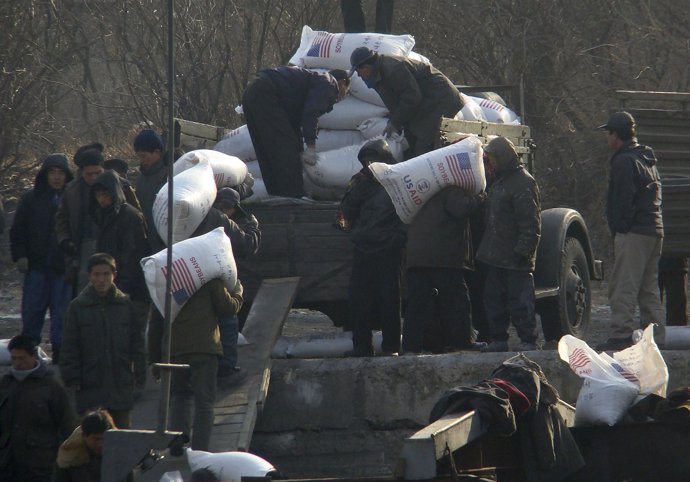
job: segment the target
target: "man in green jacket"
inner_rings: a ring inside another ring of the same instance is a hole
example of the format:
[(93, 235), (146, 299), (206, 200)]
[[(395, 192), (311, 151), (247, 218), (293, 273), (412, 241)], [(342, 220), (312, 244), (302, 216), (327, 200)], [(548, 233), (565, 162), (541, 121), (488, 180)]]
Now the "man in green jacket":
[(359, 47), (352, 52), (350, 61), (352, 66), (350, 76), (356, 71), (369, 88), (373, 88), (380, 96), (389, 112), (389, 121), (383, 133), (388, 138), (405, 128), (405, 136), (410, 145), (408, 157), (419, 156), (434, 149), (442, 116), (453, 117), (461, 110), (464, 105), (459, 91), (445, 75), (428, 63), (404, 57), (377, 54), (367, 47)]
[[(172, 372), (171, 389), (171, 406), (170, 429), (189, 435), (193, 428), (191, 439), (191, 449), (208, 451), (213, 424), (218, 361), (223, 354), (218, 323), (219, 318), (230, 318), (240, 310), (243, 300), (242, 296), (243, 288), (238, 279), (232, 291), (228, 290), (221, 279), (215, 278), (203, 285), (185, 304), (172, 322), (170, 354), (172, 363), (189, 365), (189, 370), (176, 370)], [(150, 321), (148, 336), (149, 363), (156, 363), (162, 360), (162, 342), (164, 326), (164, 320), (159, 311), (155, 309)], [(194, 402), (194, 415), (192, 424), (191, 403)]]
[(135, 367), (144, 370), (144, 338), (138, 330), (137, 312), (129, 297), (117, 288), (114, 281), (117, 273), (116, 261), (107, 253), (97, 253), (88, 258), (87, 268), (89, 283), (84, 289), (70, 304), (65, 321), (60, 367), (61, 375), (66, 385), (74, 390), (77, 408), (80, 414), (90, 409), (102, 407), (108, 410), (118, 428), (130, 429), (130, 412), (133, 406)]

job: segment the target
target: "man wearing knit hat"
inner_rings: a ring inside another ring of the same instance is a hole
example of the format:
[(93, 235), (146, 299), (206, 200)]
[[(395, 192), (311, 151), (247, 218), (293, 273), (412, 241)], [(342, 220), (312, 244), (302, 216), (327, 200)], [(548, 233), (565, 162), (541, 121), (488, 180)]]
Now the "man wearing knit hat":
[(164, 149), (164, 144), (160, 135), (152, 129), (145, 128), (141, 130), (134, 139), (133, 146), (136, 155), (139, 160), (139, 167), (140, 173), (135, 183), (136, 193), (140, 203), (142, 212), (146, 220), (149, 236), (149, 242), (153, 252), (155, 253), (163, 249), (165, 245), (158, 235), (153, 218), (153, 205), (156, 195), (167, 180), (167, 168), (168, 156)]
[(78, 178), (68, 185), (62, 197), (61, 202), (56, 214), (56, 229), (57, 241), (65, 256), (68, 269), (66, 276), (69, 281), (73, 281), (74, 292), (73, 296), (79, 293), (88, 281), (88, 274), (79, 267), (85, 266), (87, 260), (95, 251), (96, 229), (91, 215), (90, 196), (90, 187), (103, 172), (103, 145), (99, 143), (93, 143), (81, 147), (75, 152), (74, 162), (78, 167)]

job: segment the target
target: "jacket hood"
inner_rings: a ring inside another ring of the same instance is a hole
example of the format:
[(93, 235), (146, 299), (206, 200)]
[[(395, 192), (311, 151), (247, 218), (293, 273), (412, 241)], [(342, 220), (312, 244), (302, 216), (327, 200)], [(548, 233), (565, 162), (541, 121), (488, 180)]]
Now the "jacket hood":
[(47, 173), (50, 168), (56, 167), (64, 171), (66, 175), (65, 186), (73, 180), (74, 176), (69, 167), (69, 163), (65, 154), (59, 153), (54, 153), (46, 157), (42, 164), (40, 169), (36, 175), (34, 184), (34, 188), (38, 190), (44, 190), (49, 189), (47, 178)]
[(499, 136), (489, 142), (484, 149), (486, 153), (490, 154), (493, 156), (496, 163), (496, 172), (504, 172), (512, 170), (520, 166), (520, 162), (518, 155), (512, 142), (504, 137)]
[(124, 193), (122, 189), (120, 176), (114, 171), (110, 170), (106, 170), (95, 181), (91, 188), (91, 194), (90, 192), (92, 206), (98, 206), (95, 196), (96, 188), (98, 187), (105, 188), (111, 195), (113, 199), (113, 207), (116, 213), (119, 209), (119, 208), (125, 201)]
[(89, 452), (82, 435), (81, 426), (77, 426), (70, 436), (60, 445), (56, 461), (59, 468), (66, 469), (66, 468), (82, 466), (88, 463), (90, 459)]

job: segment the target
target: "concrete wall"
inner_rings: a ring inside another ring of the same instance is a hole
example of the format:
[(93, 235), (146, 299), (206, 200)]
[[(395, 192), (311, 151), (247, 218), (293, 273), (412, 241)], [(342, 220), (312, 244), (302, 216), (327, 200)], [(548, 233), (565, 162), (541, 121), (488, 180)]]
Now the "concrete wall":
[[(512, 354), (483, 354), (466, 352), (458, 354), (421, 356), (342, 359), (308, 359), (274, 360), (269, 392), (264, 409), (259, 415), (252, 442), (252, 452), (264, 457), (292, 477), (329, 477), (389, 475), (393, 473), (403, 440), (426, 424), (431, 408), (446, 389), (461, 385), (473, 385), (490, 376), (491, 372)], [(582, 382), (558, 356), (555, 351), (527, 352), (528, 357), (540, 365), (551, 383), (559, 390), (562, 399), (574, 405)], [(671, 375), (669, 388), (690, 385), (690, 354), (678, 351), (664, 353)]]

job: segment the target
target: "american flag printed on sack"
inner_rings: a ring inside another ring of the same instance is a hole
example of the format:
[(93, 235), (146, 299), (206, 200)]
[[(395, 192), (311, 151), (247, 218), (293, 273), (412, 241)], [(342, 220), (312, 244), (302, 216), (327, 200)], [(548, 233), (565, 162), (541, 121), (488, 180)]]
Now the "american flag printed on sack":
[(311, 46), (307, 52), (306, 57), (317, 57), (326, 58), (330, 57), (330, 47), (334, 37), (334, 35), (327, 32), (318, 32), (313, 41)]
[(590, 363), (590, 358), (582, 348), (576, 348), (569, 356), (569, 363), (572, 368), (581, 368), (585, 366)]
[(214, 179), (217, 186), (222, 186), (225, 180), (225, 176), (224, 173), (220, 172), (222, 173), (214, 173)]
[(452, 154), (445, 157), (445, 160), (448, 165), (451, 175), (457, 184), (469, 190), (475, 189), (475, 181), (470, 162), (469, 154), (465, 152), (454, 154)]
[(485, 99), (481, 101), (479, 105), (486, 108), (498, 111), (500, 112), (504, 110), (505, 108), (504, 106), (496, 102), (486, 99)]
[[(172, 294), (173, 298), (178, 305), (180, 305), (187, 301), (196, 290), (191, 273), (184, 259), (176, 259), (172, 264)], [(163, 276), (167, 278), (167, 267), (163, 266), (161, 269)]]
[(624, 367), (617, 363), (612, 363), (613, 368), (617, 370), (625, 379), (635, 384), (639, 385), (640, 381), (637, 376)]

